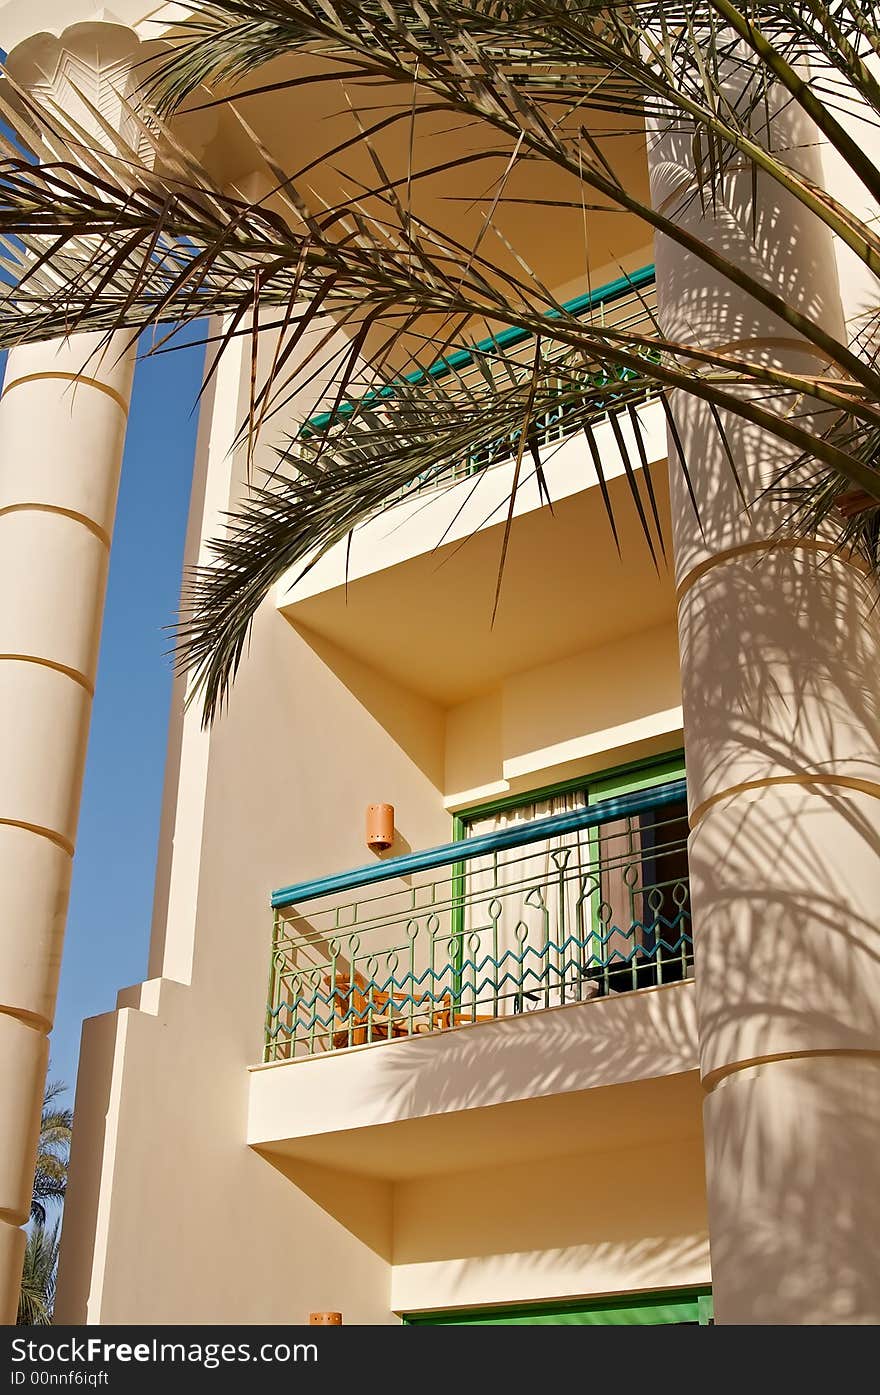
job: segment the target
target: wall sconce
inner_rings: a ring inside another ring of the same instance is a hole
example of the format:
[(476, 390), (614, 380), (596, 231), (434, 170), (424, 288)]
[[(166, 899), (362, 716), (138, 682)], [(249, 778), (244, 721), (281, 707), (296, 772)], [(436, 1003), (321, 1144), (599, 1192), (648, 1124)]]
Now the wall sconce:
[(366, 828), (366, 841), (369, 848), (375, 851), (382, 851), (391, 847), (394, 841), (394, 825), (395, 811), (392, 805), (385, 803), (367, 805)]

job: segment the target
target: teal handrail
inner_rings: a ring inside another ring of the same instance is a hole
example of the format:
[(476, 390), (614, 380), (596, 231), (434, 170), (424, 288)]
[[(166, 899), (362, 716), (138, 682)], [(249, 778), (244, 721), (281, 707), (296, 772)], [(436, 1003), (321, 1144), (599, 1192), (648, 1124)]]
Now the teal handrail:
[(270, 899), (273, 909), (281, 909), (305, 901), (411, 874), (460, 863), (493, 852), (525, 845), (558, 835), (594, 827), (643, 811), (663, 807), (686, 798), (686, 781), (681, 778), (656, 788), (600, 801), (580, 809), (513, 826), (509, 828), (403, 855), (325, 877), (301, 882), (276, 890)]
[[(533, 337), (533, 331), (518, 327), (511, 327), (478, 342), (473, 349), (463, 349), (438, 359), (426, 369), (419, 369), (405, 375), (403, 381), (415, 385), (428, 379), (437, 379), (473, 363), (475, 354), (488, 354), (498, 350), (509, 349)], [(617, 300), (630, 291), (638, 289), (655, 280), (655, 264), (649, 264), (596, 289), (567, 301), (558, 309), (554, 308), (547, 311), (544, 317), (549, 320), (559, 319), (565, 314), (576, 316), (588, 310)], [(333, 411), (320, 413), (310, 419), (301, 430), (304, 435), (321, 430), (333, 419), (351, 414), (355, 409), (356, 403), (347, 401), (342, 403)], [(366, 402), (384, 399), (394, 395), (394, 384), (366, 393), (362, 401)]]

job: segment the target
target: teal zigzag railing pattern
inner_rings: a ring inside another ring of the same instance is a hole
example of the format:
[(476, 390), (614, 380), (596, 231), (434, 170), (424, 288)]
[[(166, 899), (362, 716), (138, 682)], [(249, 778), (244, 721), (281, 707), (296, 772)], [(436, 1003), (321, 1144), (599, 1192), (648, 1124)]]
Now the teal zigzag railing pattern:
[[(271, 1061), (392, 1039), (679, 981), (692, 976), (693, 957), (686, 844), (687, 824), (682, 781), (666, 787), (404, 857), (277, 893), (265, 1059)], [(347, 896), (351, 888), (379, 882), (382, 888), (353, 902)]]

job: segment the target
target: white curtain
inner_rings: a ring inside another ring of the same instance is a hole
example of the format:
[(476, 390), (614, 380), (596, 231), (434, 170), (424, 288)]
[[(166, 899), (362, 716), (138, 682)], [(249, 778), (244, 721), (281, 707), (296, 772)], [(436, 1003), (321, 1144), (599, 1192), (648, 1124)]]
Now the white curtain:
[(646, 963), (639, 951), (646, 939), (643, 925), (644, 907), (643, 842), (640, 816), (636, 815), (602, 825), (596, 834), (597, 856), (600, 867), (600, 892), (594, 916), (595, 941), (592, 955), (603, 964), (606, 988), (622, 990), (639, 986), (639, 970)]
[[(589, 833), (582, 831), (560, 835), (467, 862), (465, 882), (467, 901), (463, 919), (461, 991), (462, 1006), (482, 1015), (500, 1015), (561, 1004), (583, 995), (582, 945), (589, 940), (592, 898), (584, 900), (584, 891), (596, 883), (590, 880)], [(521, 824), (585, 807), (586, 793), (573, 791), (475, 819), (468, 827), (468, 837), (506, 830)]]

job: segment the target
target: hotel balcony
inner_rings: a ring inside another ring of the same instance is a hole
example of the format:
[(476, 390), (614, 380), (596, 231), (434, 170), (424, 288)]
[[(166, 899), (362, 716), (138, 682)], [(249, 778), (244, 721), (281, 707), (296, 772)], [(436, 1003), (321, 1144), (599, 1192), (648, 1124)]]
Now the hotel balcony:
[(693, 943), (690, 914), (684, 781), (673, 782), (503, 828), (276, 892), (264, 1065), (251, 1073), (249, 1143), (268, 1155), (391, 1179), (461, 1166), (486, 1166), (499, 1146), (508, 1160), (548, 1156), (602, 1139), (606, 1148), (693, 1128), (700, 1114), (693, 1009)]
[[(316, 561), (304, 575), (299, 568), (280, 581), (274, 598), (280, 611), (299, 632), (319, 646), (329, 644), (424, 698), (447, 707), (472, 699), (513, 675), (673, 621), (672, 583), (662, 567), (660, 581), (643, 530), (640, 513), (654, 538), (667, 528), (666, 423), (661, 403), (647, 397), (622, 404), (585, 433), (560, 383), (559, 406), (541, 421), (533, 443), (541, 461), (540, 478), (531, 448), (525, 451), (514, 491), (516, 436), (488, 442), (476, 454), (417, 481), (405, 494)], [(564, 305), (577, 318), (651, 336), (655, 301), (654, 267), (644, 265)], [(441, 382), (454, 376), (459, 386), (477, 393), (487, 376), (502, 383), (513, 359), (529, 375), (535, 340), (523, 331), (509, 330), (429, 366), (414, 377)], [(492, 624), (492, 606), (511, 494), (515, 494), (499, 609)], [(376, 390), (370, 405), (378, 418), (392, 387)], [(329, 418), (317, 416), (313, 428), (323, 431)], [(584, 364), (582, 373), (599, 375), (598, 367)], [(608, 522), (612, 509), (618, 536)]]

